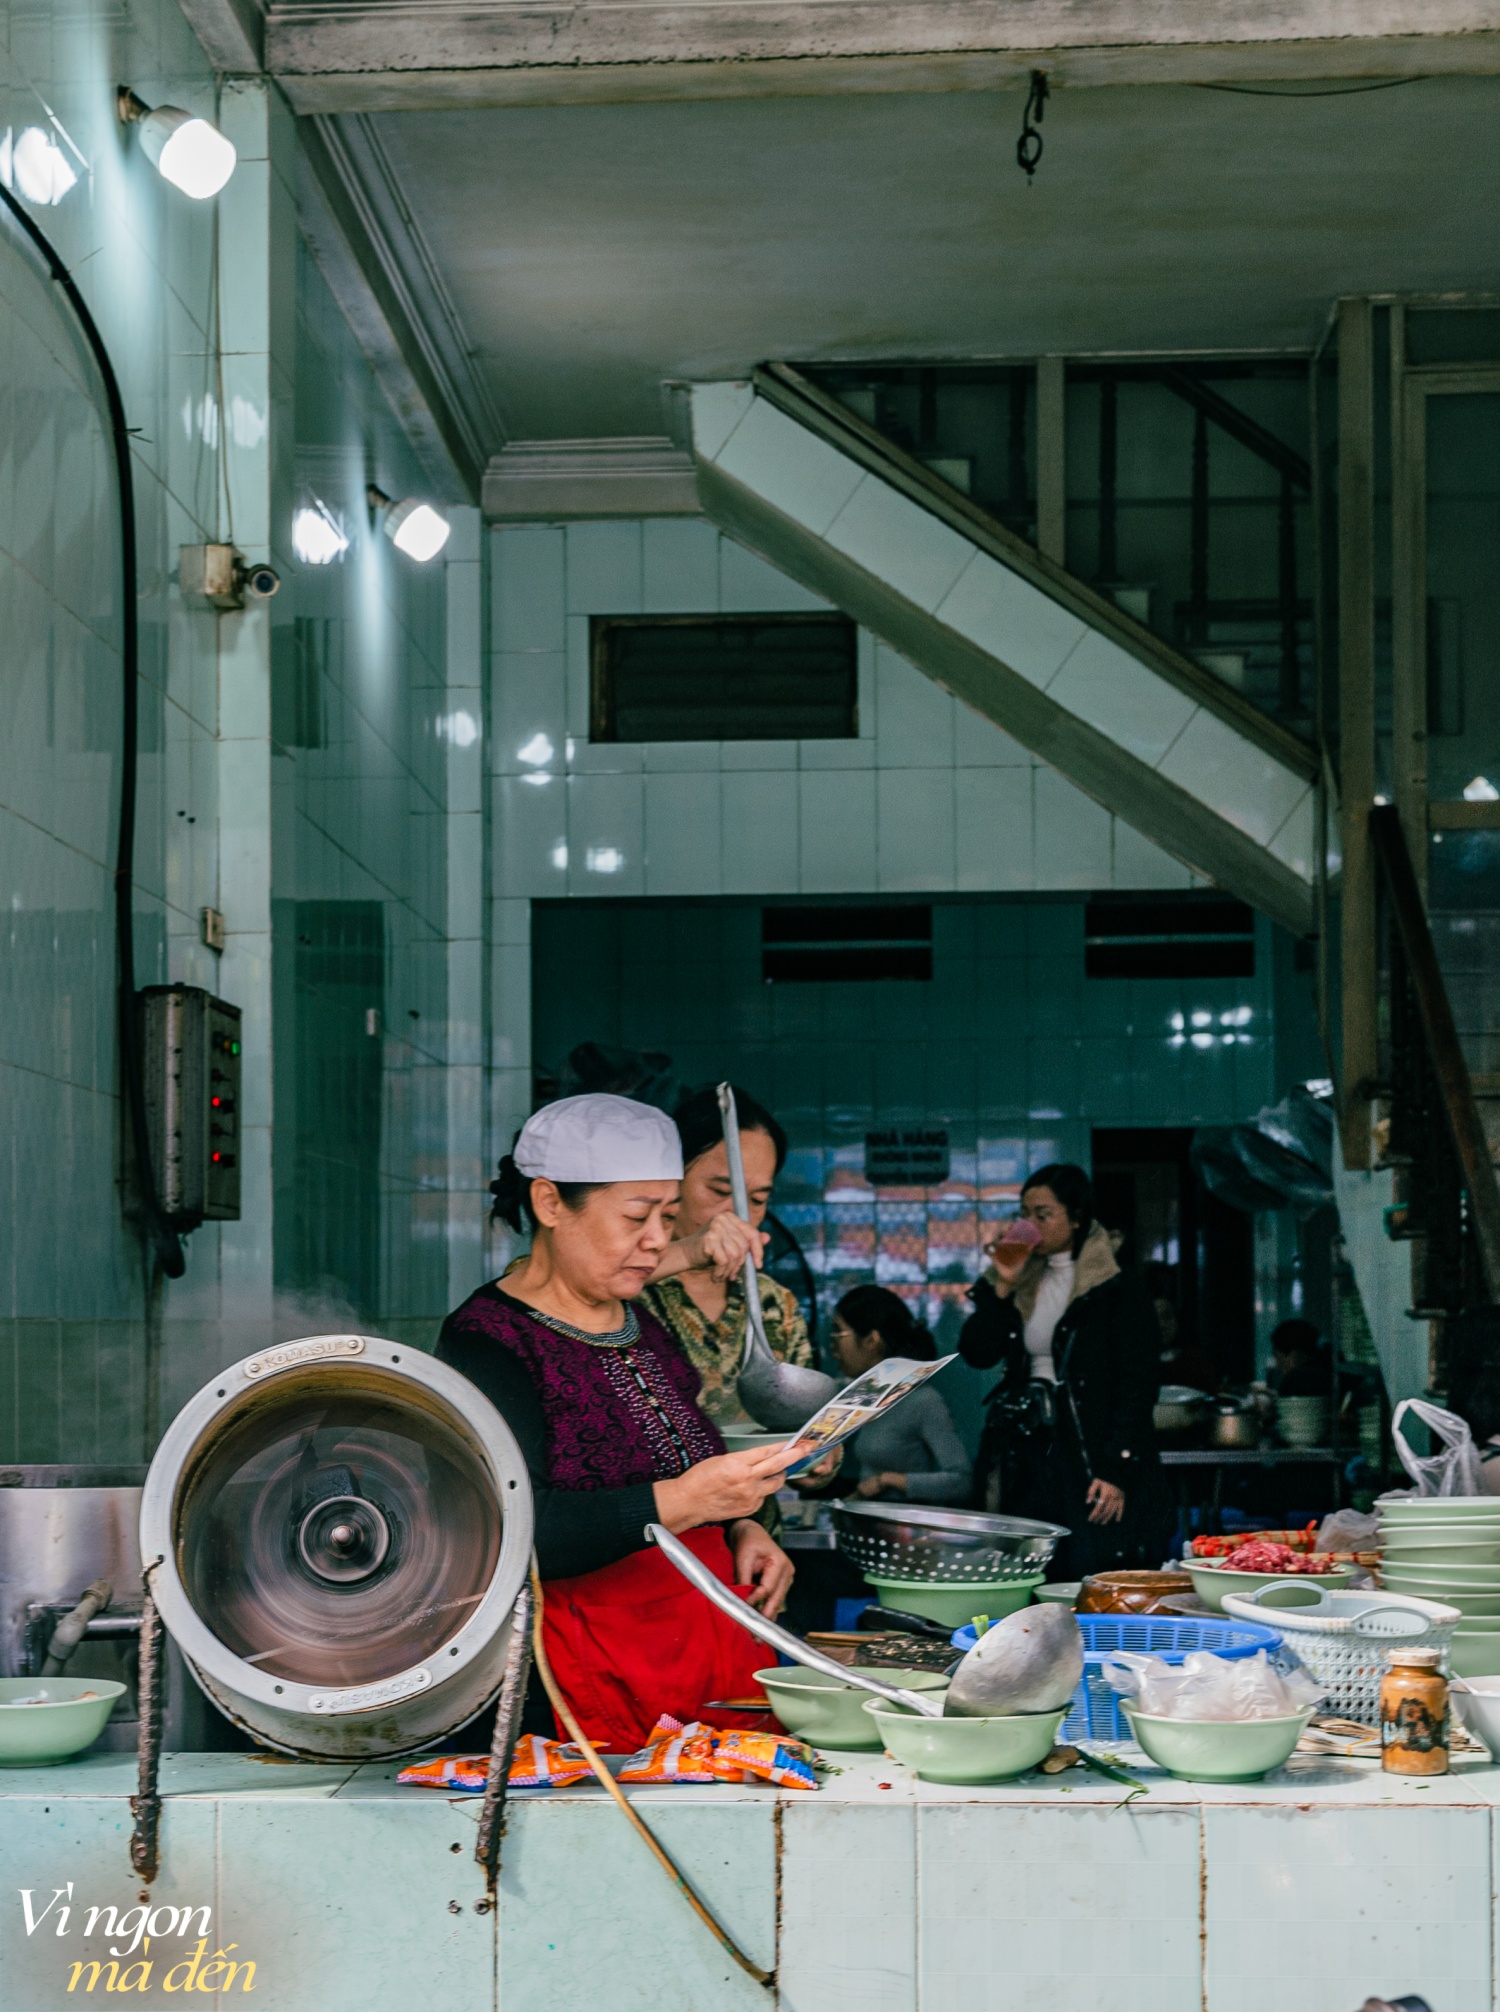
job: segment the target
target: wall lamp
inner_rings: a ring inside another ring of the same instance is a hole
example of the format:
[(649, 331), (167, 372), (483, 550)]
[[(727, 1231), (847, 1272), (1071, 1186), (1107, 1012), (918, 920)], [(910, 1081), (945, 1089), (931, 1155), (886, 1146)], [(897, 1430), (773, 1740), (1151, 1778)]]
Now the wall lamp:
[(419, 563), (425, 563), (436, 557), (446, 545), (451, 529), (450, 523), (433, 506), (414, 497), (396, 502), (374, 485), (367, 487), (367, 497), (372, 513), (384, 512), (383, 529), (397, 548)]
[(123, 125), (139, 125), (142, 150), (164, 178), (198, 201), (216, 195), (228, 181), (236, 166), (237, 154), (233, 144), (211, 122), (169, 104), (150, 109), (130, 88), (121, 86), (117, 92), (117, 114)]

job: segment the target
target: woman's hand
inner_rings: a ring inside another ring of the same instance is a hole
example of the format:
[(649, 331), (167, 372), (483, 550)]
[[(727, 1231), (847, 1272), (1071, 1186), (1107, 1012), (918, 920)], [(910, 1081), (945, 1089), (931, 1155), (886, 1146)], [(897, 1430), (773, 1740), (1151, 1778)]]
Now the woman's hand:
[(782, 1610), (794, 1576), (793, 1563), (758, 1522), (746, 1520), (735, 1523), (727, 1533), (732, 1550), (736, 1583), (753, 1587), (748, 1604), (774, 1620)]
[(757, 1269), (761, 1267), (764, 1252), (770, 1241), (770, 1236), (728, 1212), (712, 1217), (697, 1238), (690, 1240), (701, 1246), (695, 1268), (705, 1269), (712, 1267), (715, 1280), (722, 1283), (741, 1275), (746, 1255), (752, 1256)]
[(820, 1485), (832, 1479), (841, 1469), (845, 1449), (841, 1444), (800, 1475), (788, 1478), (787, 1486), (800, 1491)]
[(760, 1268), (770, 1236), (727, 1211), (712, 1218), (701, 1232), (669, 1244), (652, 1276), (652, 1282), (687, 1271), (711, 1270), (716, 1281), (722, 1284), (741, 1275), (747, 1254)]
[(1095, 1479), (1090, 1484), (1085, 1498), (1089, 1511), (1089, 1521), (1093, 1524), (1102, 1525), (1121, 1520), (1123, 1516), (1125, 1505), (1125, 1495), (1121, 1489), (1101, 1479)]
[(787, 1467), (816, 1450), (810, 1443), (794, 1444), (710, 1457), (680, 1475), (653, 1484), (658, 1520), (674, 1534), (708, 1523), (728, 1523), (754, 1515), (766, 1498), (780, 1487)]
[(906, 1474), (891, 1472), (881, 1472), (866, 1477), (858, 1483), (855, 1492), (861, 1499), (870, 1500), (888, 1492), (905, 1496), (907, 1481)]

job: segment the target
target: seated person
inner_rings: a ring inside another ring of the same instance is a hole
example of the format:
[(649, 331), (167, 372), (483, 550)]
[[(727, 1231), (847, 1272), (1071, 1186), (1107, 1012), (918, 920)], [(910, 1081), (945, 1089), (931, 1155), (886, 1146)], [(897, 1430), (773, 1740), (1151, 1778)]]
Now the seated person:
[(1292, 1318), (1279, 1323), (1271, 1335), (1273, 1358), (1271, 1381), (1278, 1395), (1289, 1397), (1329, 1396), (1331, 1392), (1331, 1362), (1316, 1325), (1306, 1319)]
[[(820, 1486), (831, 1463), (820, 1463), (800, 1485), (805, 1492), (939, 1504), (967, 1503), (972, 1485), (972, 1467), (940, 1391), (930, 1382), (918, 1386), (882, 1416), (871, 1421), (842, 1449), (843, 1459), (834, 1478)], [(932, 1336), (894, 1292), (876, 1286), (863, 1286), (846, 1293), (836, 1307), (831, 1342), (839, 1367), (852, 1379), (891, 1357), (920, 1362), (936, 1360), (937, 1352)]]

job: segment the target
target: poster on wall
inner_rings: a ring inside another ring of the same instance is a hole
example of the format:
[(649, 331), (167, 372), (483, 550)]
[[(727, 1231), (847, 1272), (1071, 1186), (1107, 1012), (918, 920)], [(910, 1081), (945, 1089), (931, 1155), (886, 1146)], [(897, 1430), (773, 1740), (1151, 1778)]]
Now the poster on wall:
[(866, 1180), (873, 1186), (920, 1187), (937, 1185), (947, 1180), (950, 1172), (949, 1134), (945, 1128), (915, 1126), (869, 1130), (865, 1135), (864, 1168)]

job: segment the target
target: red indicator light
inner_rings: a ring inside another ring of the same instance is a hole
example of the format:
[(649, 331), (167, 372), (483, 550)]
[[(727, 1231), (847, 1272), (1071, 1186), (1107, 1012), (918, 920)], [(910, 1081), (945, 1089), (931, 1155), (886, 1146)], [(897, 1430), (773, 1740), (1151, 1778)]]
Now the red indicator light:
[(213, 1163), (219, 1163), (221, 1156), (219, 1152), (215, 1151), (211, 1156)]
[(221, 1099), (216, 1096), (211, 1099), (211, 1106), (216, 1109), (220, 1107), (221, 1103)]

